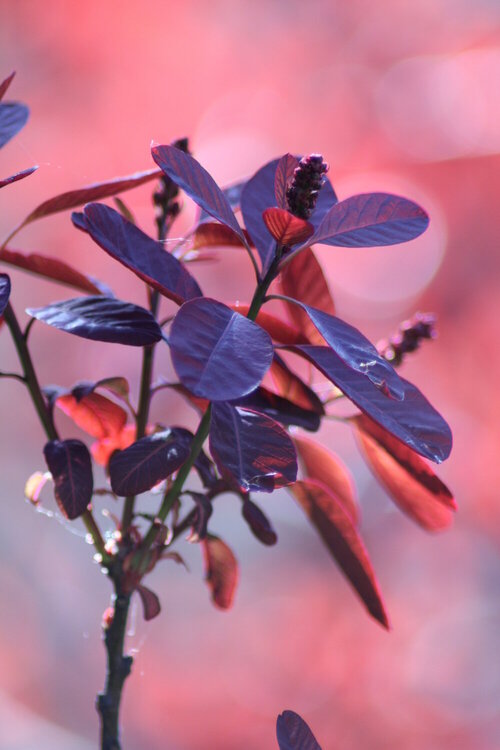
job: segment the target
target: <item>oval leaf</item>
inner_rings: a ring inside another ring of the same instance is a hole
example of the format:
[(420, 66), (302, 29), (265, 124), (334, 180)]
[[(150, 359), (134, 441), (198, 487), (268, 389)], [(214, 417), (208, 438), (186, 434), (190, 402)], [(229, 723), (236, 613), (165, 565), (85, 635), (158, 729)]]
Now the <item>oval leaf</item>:
[(225, 403), (215, 403), (212, 407), (210, 434), (210, 452), (221, 474), (234, 486), (245, 492), (251, 490), (269, 492), (296, 481), (297, 465), (295, 449), (290, 437), (278, 423), (264, 415)]
[(238, 563), (232, 551), (225, 542), (213, 535), (208, 535), (202, 542), (205, 572), (205, 579), (210, 590), (214, 604), (221, 609), (228, 609), (232, 606), (239, 576)]
[(286, 193), (289, 186), (293, 179), (295, 170), (299, 164), (299, 160), (294, 156), (288, 153), (280, 158), (276, 167), (274, 185), (275, 198), (277, 206), (284, 209), (288, 208)]
[(294, 436), (294, 442), (299, 458), (303, 465), (306, 479), (318, 480), (328, 488), (342, 502), (344, 509), (356, 526), (359, 521), (359, 510), (354, 482), (349, 472), (337, 456), (323, 446), (308, 438)]
[(161, 610), (160, 602), (158, 596), (148, 588), (143, 585), (137, 586), (137, 591), (140, 596), (142, 602), (144, 619), (150, 621), (160, 614)]
[(320, 416), (317, 412), (307, 409), (305, 409), (261, 386), (250, 394), (233, 402), (233, 405), (236, 405), (263, 413), (284, 425), (289, 426), (298, 426), (310, 431), (314, 432), (318, 430), (320, 425)]
[(84, 208), (85, 228), (95, 242), (110, 255), (121, 263), (162, 294), (179, 304), (189, 299), (203, 295), (195, 280), (179, 260), (164, 249), (162, 243), (155, 241), (115, 210), (103, 204), (91, 203)]
[[(331, 315), (335, 315), (335, 306), (326, 280), (321, 267), (311, 248), (306, 248), (292, 258), (292, 259), (282, 270), (278, 278), (278, 282), (283, 294)], [(312, 344), (324, 345), (324, 339), (305, 311), (290, 301), (284, 301), (294, 323), (307, 337)]]
[(111, 486), (114, 493), (120, 496), (136, 495), (148, 491), (162, 480), (168, 477), (185, 462), (189, 454), (190, 443), (173, 428), (143, 438), (135, 442), (124, 450), (114, 453), (109, 462), (109, 467)]
[(419, 205), (405, 198), (385, 193), (370, 193), (353, 196), (333, 206), (324, 218), (311, 239), (311, 244), (316, 243), (348, 247), (362, 247), (383, 246), (401, 243), (416, 238), (425, 231), (429, 223), (429, 217)]
[(57, 259), (34, 253), (26, 254), (18, 251), (5, 248), (1, 251), (0, 260), (12, 266), (16, 267), (34, 274), (69, 286), (91, 294), (102, 294), (102, 287), (90, 278), (78, 271), (74, 269), (66, 263)]
[(79, 400), (73, 395), (69, 394), (57, 398), (56, 405), (68, 416), (74, 421), (76, 425), (90, 435), (98, 439), (112, 437), (121, 432), (127, 420), (127, 413), (119, 406), (109, 399), (97, 393), (90, 393)]
[(152, 156), (154, 160), (167, 176), (180, 187), (205, 211), (223, 224), (229, 227), (245, 242), (243, 231), (239, 225), (227, 198), (208, 172), (191, 156), (175, 146), (165, 145), (160, 145), (152, 148)]
[(449, 527), (456, 505), (452, 494), (446, 486), (435, 474), (425, 460), (370, 419), (365, 415), (359, 415), (352, 420), (355, 428), (358, 441), (369, 466), (378, 480), (387, 491), (399, 508), (425, 529), (431, 531), (436, 531)]
[(336, 561), (362, 600), (370, 614), (386, 628), (389, 628), (389, 622), (375, 576), (366, 550), (351, 520), (340, 500), (321, 483), (315, 480), (298, 481), (289, 488)]
[(0, 179), (0, 188), (23, 179), (34, 173), (38, 168), (38, 166), (34, 166), (14, 174), (7, 178)]
[(233, 311), (221, 303), (209, 298), (201, 298), (185, 303), (180, 309), (173, 322), (169, 340), (174, 368), (181, 381), (194, 395), (214, 401), (230, 400), (246, 395), (258, 386), (270, 366), (273, 355), (272, 343), (268, 334), (254, 322)]
[(371, 381), (358, 371), (347, 366), (343, 360), (333, 351), (327, 347), (301, 346), (290, 348), (306, 357), (352, 401), (364, 412), (393, 435), (418, 453), (438, 464), (449, 456), (452, 445), (452, 438), (450, 428), (442, 417), (431, 405), (418, 389), (406, 380), (402, 379), (404, 399), (400, 400), (388, 399)]
[(47, 443), (44, 448), (44, 455), (48, 468), (52, 475), (54, 482), (54, 489), (55, 497), (61, 511), (66, 518), (72, 520), (82, 515), (91, 501), (93, 489), (93, 479), (90, 454), (86, 446), (79, 440), (70, 439), (62, 441), (54, 440)]
[(267, 546), (273, 546), (277, 541), (278, 537), (270, 522), (260, 508), (247, 497), (242, 504), (242, 515), (255, 537), (262, 543)]
[[(198, 225), (192, 238), (192, 244), (189, 246), (192, 251), (200, 248), (218, 246), (233, 246), (240, 247), (244, 246), (242, 239), (231, 229), (223, 224), (210, 221)], [(249, 236), (245, 234), (248, 244), (249, 242)]]
[(9, 276), (6, 274), (0, 273), (0, 315), (2, 315), (9, 301), (11, 290), (11, 284)]
[(296, 713), (288, 710), (287, 710), (278, 716), (276, 729), (278, 742), (280, 750), (322, 750), (305, 721)]
[(45, 307), (27, 309), (28, 314), (58, 329), (87, 339), (136, 346), (147, 346), (155, 343), (162, 338), (162, 332), (153, 316), (143, 308), (114, 298), (92, 296), (53, 303)]
[(29, 116), (29, 108), (23, 104), (17, 103), (0, 103), (0, 149), (23, 128), (27, 121)]
[(303, 242), (314, 233), (314, 227), (307, 221), (297, 217), (290, 213), (286, 210), (281, 208), (272, 207), (267, 209), (263, 212), (263, 219), (268, 230), (278, 244), (288, 246)]

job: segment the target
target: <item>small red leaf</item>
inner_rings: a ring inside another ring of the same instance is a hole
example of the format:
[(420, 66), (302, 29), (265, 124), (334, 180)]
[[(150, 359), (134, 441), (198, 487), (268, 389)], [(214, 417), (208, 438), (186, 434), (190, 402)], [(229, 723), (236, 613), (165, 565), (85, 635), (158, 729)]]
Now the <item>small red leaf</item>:
[[(308, 338), (299, 330), (291, 326), (273, 315), (261, 310), (256, 317), (255, 322), (268, 332), (271, 337), (276, 341), (282, 344), (291, 345), (302, 343), (309, 343)], [(230, 305), (230, 308), (238, 312), (242, 315), (247, 316), (250, 305), (237, 302)]]
[(350, 518), (339, 499), (320, 482), (314, 480), (298, 481), (289, 488), (352, 585), (364, 603), (369, 613), (386, 628), (389, 629), (389, 622), (378, 585), (366, 550)]
[(282, 208), (273, 207), (266, 209), (263, 213), (263, 219), (269, 232), (279, 244), (287, 246), (303, 242), (309, 238), (314, 232), (314, 228), (310, 223), (303, 219), (297, 217)]
[[(335, 315), (335, 306), (326, 280), (321, 267), (311, 248), (306, 248), (296, 255), (292, 259), (283, 269), (277, 280), (283, 294), (318, 309), (331, 315)], [(294, 323), (307, 337), (313, 344), (324, 345), (324, 339), (305, 311), (293, 303), (285, 303), (288, 311)]]
[[(196, 229), (192, 239), (191, 249), (195, 250), (199, 248), (218, 246), (229, 246), (244, 247), (241, 237), (237, 234), (229, 227), (223, 224), (212, 222), (206, 222), (199, 225)], [(244, 231), (245, 236), (249, 245), (251, 242), (249, 235)]]
[(21, 180), (35, 172), (38, 168), (38, 166), (33, 166), (17, 173), (6, 178), (0, 179), (0, 189), (7, 185)]
[(144, 618), (146, 621), (150, 621), (160, 614), (161, 610), (160, 602), (158, 596), (148, 588), (142, 585), (137, 586), (137, 591), (139, 594), (142, 602)]
[(323, 446), (308, 438), (294, 436), (293, 439), (297, 449), (298, 455), (304, 466), (306, 478), (319, 481), (338, 497), (347, 513), (356, 526), (359, 522), (359, 511), (354, 483), (347, 469), (341, 462), (339, 458)]
[(87, 276), (74, 269), (66, 263), (57, 259), (35, 253), (25, 254), (19, 251), (4, 248), (0, 255), (0, 260), (10, 265), (49, 279), (69, 286), (91, 294), (102, 294), (102, 289), (97, 285)]
[(287, 209), (287, 200), (286, 195), (287, 189), (294, 176), (294, 172), (300, 161), (294, 156), (288, 153), (279, 160), (276, 169), (274, 183), (274, 190), (277, 204), (280, 208)]
[(8, 89), (15, 75), (15, 71), (14, 70), (11, 74), (0, 83), (0, 101), (1, 101)]
[(425, 529), (432, 531), (441, 530), (449, 526), (452, 520), (452, 511), (456, 509), (456, 504), (451, 492), (432, 470), (428, 462), (365, 415), (359, 415), (353, 418), (357, 439), (369, 466), (376, 477), (388, 492), (399, 508)]
[(220, 609), (228, 609), (232, 606), (239, 575), (238, 563), (232, 551), (225, 542), (213, 535), (209, 535), (201, 543), (203, 550), (206, 581), (211, 591), (213, 603)]
[(270, 374), (278, 391), (281, 396), (286, 398), (302, 408), (309, 409), (321, 415), (325, 414), (324, 409), (321, 401), (314, 391), (295, 374), (276, 353), (270, 369)]
[(82, 429), (88, 434), (98, 439), (113, 437), (120, 433), (127, 421), (127, 413), (118, 405), (109, 399), (97, 393), (91, 393), (78, 400), (71, 394), (60, 396), (56, 401), (56, 405)]

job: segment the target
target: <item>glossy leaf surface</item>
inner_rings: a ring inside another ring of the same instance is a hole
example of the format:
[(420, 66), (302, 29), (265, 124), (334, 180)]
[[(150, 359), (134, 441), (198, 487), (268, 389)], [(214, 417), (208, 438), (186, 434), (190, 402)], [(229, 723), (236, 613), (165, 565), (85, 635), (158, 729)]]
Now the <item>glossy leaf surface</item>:
[(290, 490), (317, 531), (330, 552), (364, 603), (369, 613), (385, 627), (389, 628), (389, 623), (378, 585), (368, 555), (352, 521), (341, 501), (320, 482), (308, 478), (308, 480), (296, 482)]
[(153, 316), (143, 308), (114, 298), (91, 296), (53, 303), (41, 308), (28, 308), (28, 314), (58, 329), (81, 337), (99, 341), (137, 346), (151, 345), (162, 339), (162, 332)]
[(294, 436), (293, 440), (296, 447), (298, 456), (303, 466), (305, 478), (319, 481), (335, 494), (355, 525), (359, 522), (359, 511), (355, 486), (353, 479), (347, 469), (337, 456), (322, 445), (310, 439), (300, 436)]
[(47, 443), (44, 448), (44, 454), (48, 468), (52, 475), (54, 482), (54, 489), (55, 497), (61, 511), (66, 518), (72, 520), (82, 515), (91, 501), (93, 489), (93, 479), (90, 455), (86, 446), (79, 440), (70, 439), (62, 441), (54, 440)]
[(7, 144), (25, 125), (29, 116), (29, 109), (24, 104), (14, 102), (10, 103), (0, 103), (0, 148)]
[(355, 427), (357, 439), (368, 464), (375, 476), (390, 495), (399, 508), (425, 529), (432, 531), (437, 531), (448, 527), (452, 521), (453, 511), (456, 507), (452, 493), (436, 475), (426, 461), (408, 447), (395, 438), (365, 415), (359, 415), (352, 420)]
[(17, 173), (6, 178), (0, 179), (0, 188), (23, 179), (29, 176), (35, 172), (38, 168), (38, 166), (33, 166)]
[(225, 403), (213, 403), (210, 431), (210, 451), (220, 473), (233, 485), (244, 491), (253, 491), (272, 492), (277, 488), (294, 482), (297, 474), (297, 465), (295, 449), (290, 437), (278, 423), (265, 415)]
[(115, 210), (103, 204), (91, 203), (84, 208), (85, 228), (95, 242), (110, 255), (121, 263), (162, 294), (180, 304), (186, 300), (203, 295), (196, 281), (178, 259), (165, 250), (162, 244), (152, 239)]
[(124, 450), (114, 453), (110, 460), (109, 468), (112, 491), (121, 496), (134, 495), (148, 491), (162, 480), (168, 477), (184, 463), (189, 454), (189, 444), (183, 434), (179, 435), (174, 428), (142, 438)]
[(273, 546), (277, 541), (278, 537), (270, 522), (260, 508), (248, 498), (244, 500), (242, 507), (242, 515), (255, 537), (262, 543), (267, 546)]
[(231, 400), (245, 395), (257, 387), (269, 368), (273, 357), (273, 347), (269, 335), (255, 323), (213, 299), (201, 298), (185, 303), (179, 310), (172, 325), (169, 340), (174, 368), (180, 380), (194, 395), (214, 401)]
[(415, 386), (402, 378), (404, 400), (389, 399), (364, 375), (348, 366), (336, 353), (327, 347), (297, 346), (292, 348), (306, 357), (352, 401), (364, 412), (393, 435), (418, 453), (431, 460), (439, 463), (447, 458), (451, 450), (452, 440), (450, 428), (445, 421)]
[(102, 294), (102, 287), (89, 277), (73, 268), (63, 261), (36, 253), (31, 253), (27, 254), (20, 251), (4, 248), (1, 253), (0, 257), (0, 261), (42, 277), (55, 281), (91, 294)]
[(210, 590), (214, 604), (221, 609), (228, 609), (232, 606), (239, 576), (238, 562), (229, 546), (221, 539), (213, 535), (209, 535), (202, 542), (205, 573), (205, 579)]
[(0, 273), (0, 315), (2, 315), (4, 311), (8, 304), (11, 291), (11, 284), (9, 276), (6, 274)]
[(137, 591), (140, 596), (143, 607), (143, 614), (145, 621), (150, 621), (160, 614), (161, 610), (160, 602), (157, 594), (148, 588), (141, 584), (142, 585), (137, 586)]
[(321, 750), (321, 748), (307, 724), (297, 713), (287, 710), (278, 716), (276, 730), (278, 743), (280, 750)]
[(298, 426), (310, 431), (314, 432), (318, 430), (320, 425), (320, 415), (316, 412), (311, 410), (305, 409), (261, 386), (248, 395), (233, 402), (233, 405), (239, 406), (263, 413), (284, 425), (289, 426)]
[(180, 187), (205, 211), (213, 217), (233, 230), (244, 242), (244, 236), (228, 200), (211, 176), (192, 156), (173, 146), (166, 145), (152, 147), (152, 158), (171, 180)]
[(302, 243), (314, 233), (314, 227), (307, 221), (297, 217), (281, 208), (272, 207), (267, 209), (263, 212), (264, 222), (269, 232), (278, 244), (286, 246)]
[(117, 404), (102, 395), (92, 392), (78, 400), (74, 395), (68, 394), (59, 397), (56, 401), (57, 407), (73, 420), (77, 426), (93, 437), (100, 439), (111, 437), (121, 432), (127, 420), (127, 413)]
[[(278, 282), (283, 294), (331, 315), (335, 315), (335, 306), (326, 280), (321, 267), (312, 249), (306, 248), (294, 256), (288, 264), (284, 266), (278, 278)], [(312, 344), (324, 345), (324, 339), (305, 311), (299, 306), (290, 302), (285, 302), (286, 308), (294, 323), (307, 337)]]
[(299, 163), (299, 160), (294, 156), (288, 153), (281, 157), (278, 161), (275, 172), (274, 188), (276, 204), (279, 208), (286, 209), (288, 208), (286, 193), (289, 185), (293, 179), (295, 170)]
[(15, 75), (15, 72), (12, 72), (11, 74), (0, 83), (0, 101), (1, 101), (8, 89)]

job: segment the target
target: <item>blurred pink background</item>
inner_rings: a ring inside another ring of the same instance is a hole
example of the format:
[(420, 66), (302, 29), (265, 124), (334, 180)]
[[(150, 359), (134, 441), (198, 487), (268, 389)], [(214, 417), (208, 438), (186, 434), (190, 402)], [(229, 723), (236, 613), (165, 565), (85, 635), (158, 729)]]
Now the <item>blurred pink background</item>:
[[(276, 548), (264, 548), (250, 535), (230, 497), (218, 500), (213, 525), (237, 552), (241, 565), (241, 580), (234, 608), (227, 614), (213, 609), (203, 580), (200, 551), (194, 544), (185, 552), (192, 572), (165, 563), (149, 580), (162, 599), (163, 615), (147, 625), (137, 608), (128, 642), (136, 657), (132, 677), (126, 684), (123, 711), (124, 747), (128, 750), (275, 749), (275, 718), (287, 707), (306, 717), (324, 750), (497, 750), (500, 745), (500, 433), (499, 256), (500, 142), (500, 4), (494, 0), (281, 1), (137, 2), (4, 0), (0, 5), (0, 78), (18, 70), (9, 95), (31, 106), (30, 124), (0, 154), (2, 177), (38, 162), (37, 174), (0, 192), (1, 238), (36, 205), (57, 192), (150, 167), (149, 144), (188, 135), (196, 156), (222, 184), (250, 174), (268, 159), (285, 153), (322, 152), (330, 164), (330, 177), (340, 197), (371, 190), (399, 192), (422, 203), (431, 214), (431, 228), (422, 238), (401, 247), (359, 250), (320, 248), (340, 315), (376, 341), (395, 331), (398, 322), (418, 309), (438, 313), (439, 341), (428, 344), (404, 366), (403, 374), (418, 385), (451, 423), (456, 447), (438, 474), (454, 489), (460, 509), (453, 527), (441, 535), (428, 535), (397, 511), (368, 473), (348, 431), (328, 424), (321, 435), (355, 472), (362, 508), (362, 530), (391, 615), (393, 631), (387, 635), (367, 615), (286, 491), (259, 499), (281, 537)], [(97, 568), (78, 522), (70, 527), (37, 513), (23, 499), (24, 482), (32, 471), (43, 468), (41, 430), (19, 383), (1, 380), (2, 495), (0, 533), (0, 749), (5, 750), (87, 750), (96, 746), (97, 722), (93, 696), (103, 685), (104, 659), (99, 626), (111, 589)], [(42, 382), (69, 385), (78, 379), (125, 374), (136, 390), (140, 364), (136, 350), (79, 340), (37, 325), (31, 339)], [(144, 302), (142, 285), (72, 227), (67, 213), (30, 225), (11, 246), (55, 255), (110, 283), (117, 295)], [(204, 292), (229, 300), (250, 297), (251, 276), (245, 255), (229, 248), (218, 263), (195, 266)], [(12, 271), (15, 310), (71, 296), (71, 291)], [(163, 396), (155, 402), (155, 419), (192, 424), (192, 412)], [(149, 185), (124, 197), (146, 229), (152, 228)], [(2, 370), (17, 368), (6, 330), (0, 334)], [(59, 415), (66, 436), (80, 436), (79, 431)], [(158, 372), (167, 374), (166, 356), (158, 361)]]

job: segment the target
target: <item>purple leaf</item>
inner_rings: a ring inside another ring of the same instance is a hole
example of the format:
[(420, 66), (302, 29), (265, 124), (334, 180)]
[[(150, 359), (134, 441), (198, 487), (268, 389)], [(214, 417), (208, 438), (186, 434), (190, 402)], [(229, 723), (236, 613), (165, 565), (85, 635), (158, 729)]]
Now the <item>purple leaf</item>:
[(243, 232), (235, 216), (227, 198), (208, 172), (191, 156), (174, 146), (166, 145), (160, 145), (152, 148), (153, 159), (171, 180), (180, 187), (204, 210), (213, 217), (233, 230), (246, 243)]
[(424, 232), (430, 221), (425, 211), (414, 202), (398, 196), (381, 193), (371, 193), (353, 196), (333, 206), (326, 215), (308, 244), (316, 243), (348, 247), (365, 247), (390, 245), (405, 242), (415, 238)]
[(317, 412), (303, 408), (285, 398), (284, 398), (261, 386), (248, 395), (233, 402), (233, 405), (251, 409), (265, 414), (275, 420), (287, 426), (298, 426), (310, 431), (314, 432), (318, 430), (320, 425), (320, 416)]
[(44, 454), (48, 468), (53, 477), (55, 497), (61, 511), (66, 518), (72, 520), (82, 515), (91, 501), (93, 489), (93, 480), (90, 455), (86, 446), (79, 440), (72, 439), (62, 441), (54, 440), (47, 443), (44, 448)]
[[(241, 208), (245, 225), (256, 247), (261, 260), (263, 274), (267, 271), (273, 259), (275, 251), (275, 242), (270, 236), (263, 218), (263, 212), (268, 208), (276, 206), (275, 185), (276, 170), (280, 160), (275, 159), (262, 167), (246, 184), (242, 192), (241, 201)], [(318, 196), (316, 207), (309, 220), (316, 230), (327, 211), (338, 201), (330, 183), (327, 178)]]
[(296, 481), (297, 462), (295, 449), (290, 437), (278, 423), (265, 415), (225, 403), (215, 403), (212, 407), (210, 434), (210, 452), (221, 474), (234, 486), (245, 492), (251, 490), (269, 492)]
[(168, 477), (185, 462), (189, 454), (190, 441), (187, 441), (185, 435), (179, 434), (176, 429), (172, 428), (138, 440), (124, 450), (115, 452), (109, 462), (110, 481), (113, 492), (120, 496), (135, 495), (148, 491), (162, 480)]
[(288, 710), (287, 710), (278, 716), (276, 729), (278, 742), (280, 750), (322, 750), (305, 721), (296, 713)]
[(110, 255), (135, 273), (143, 280), (164, 295), (179, 304), (194, 297), (200, 297), (202, 293), (197, 283), (180, 261), (164, 249), (162, 243), (152, 239), (115, 210), (103, 204), (91, 203), (84, 208), (84, 222), (85, 228), (95, 242)]
[(38, 168), (38, 166), (33, 166), (8, 177), (9, 178), (0, 179), (0, 189), (7, 185), (21, 180), (35, 172)]
[(376, 422), (418, 453), (439, 464), (449, 456), (452, 444), (451, 431), (446, 422), (415, 386), (401, 378), (403, 390), (403, 400), (388, 399), (363, 373), (350, 367), (331, 348), (305, 345), (298, 345), (289, 349), (306, 357), (354, 403)]
[(142, 602), (144, 619), (150, 621), (160, 614), (161, 610), (160, 602), (157, 594), (152, 591), (148, 588), (141, 584), (142, 585), (137, 586), (137, 591), (140, 596)]
[(102, 290), (103, 285), (73, 268), (63, 261), (53, 258), (35, 253), (25, 254), (19, 251), (4, 248), (1, 253), (1, 261), (34, 274), (72, 287), (91, 294), (100, 294)]
[(369, 379), (372, 383), (389, 397), (400, 400), (404, 397), (404, 385), (396, 371), (378, 352), (368, 339), (355, 328), (338, 318), (299, 301), (290, 299), (289, 302), (293, 302), (305, 312), (327, 343), (344, 363)]
[(1, 101), (8, 89), (15, 75), (15, 72), (12, 72), (11, 74), (0, 83), (0, 101)]
[(23, 128), (27, 121), (29, 116), (29, 109), (24, 104), (16, 103), (2, 103), (0, 106), (0, 149)]
[(172, 325), (169, 340), (174, 368), (181, 381), (194, 395), (214, 401), (223, 401), (239, 398), (254, 390), (260, 383), (272, 363), (273, 351), (271, 338), (260, 326), (221, 303), (209, 298), (200, 298), (185, 303), (178, 312)]
[(287, 152), (278, 162), (275, 173), (274, 190), (275, 194), (276, 204), (279, 208), (288, 209), (287, 197), (286, 196), (287, 189), (293, 178), (295, 169), (299, 165), (299, 160), (294, 156), (288, 153)]
[[(242, 181), (226, 187), (221, 190), (227, 199), (233, 212), (240, 210), (241, 195), (243, 188), (246, 184), (246, 180), (242, 180)], [(199, 225), (211, 220), (211, 215), (202, 209), (198, 221)]]
[(144, 308), (112, 298), (96, 296), (90, 296), (53, 303), (45, 307), (27, 309), (28, 314), (58, 329), (87, 339), (136, 346), (147, 346), (155, 343), (162, 338), (162, 332), (153, 316)]
[(8, 303), (11, 291), (11, 284), (9, 276), (6, 274), (0, 273), (0, 315), (2, 315)]
[(277, 541), (278, 537), (270, 522), (260, 508), (247, 497), (242, 504), (242, 515), (255, 537), (266, 546), (273, 546)]
[(156, 168), (130, 175), (92, 184), (79, 189), (65, 192), (47, 200), (34, 209), (23, 222), (23, 226), (39, 218), (77, 207), (89, 202), (107, 198), (139, 186), (160, 176), (162, 172)]

